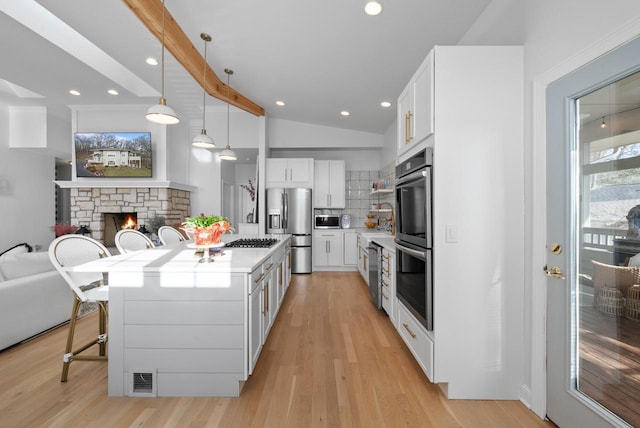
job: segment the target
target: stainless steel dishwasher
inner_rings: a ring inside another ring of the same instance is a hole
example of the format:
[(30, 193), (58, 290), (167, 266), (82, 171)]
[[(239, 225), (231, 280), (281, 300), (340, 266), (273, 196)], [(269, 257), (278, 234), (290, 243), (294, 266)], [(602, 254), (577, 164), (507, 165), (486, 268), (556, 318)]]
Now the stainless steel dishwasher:
[(374, 305), (379, 309), (381, 309), (382, 298), (381, 293), (380, 271), (379, 271), (381, 252), (382, 247), (372, 241), (367, 248), (369, 259), (369, 292)]

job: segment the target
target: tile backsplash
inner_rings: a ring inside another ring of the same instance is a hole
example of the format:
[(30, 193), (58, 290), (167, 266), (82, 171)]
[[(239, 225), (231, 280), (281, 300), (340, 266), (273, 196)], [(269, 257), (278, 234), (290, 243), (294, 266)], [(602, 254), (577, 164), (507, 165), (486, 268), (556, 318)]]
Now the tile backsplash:
[(368, 220), (365, 216), (370, 213), (372, 206), (376, 206), (380, 203), (390, 203), (394, 208), (393, 210), (395, 214), (395, 202), (394, 193), (387, 193), (376, 195), (371, 195), (374, 183), (384, 181), (388, 179), (389, 187), (393, 187), (395, 172), (395, 162), (391, 162), (380, 170), (359, 170), (345, 171), (345, 209), (316, 209), (316, 214), (351, 214), (351, 228), (357, 228), (364, 227), (364, 223)]

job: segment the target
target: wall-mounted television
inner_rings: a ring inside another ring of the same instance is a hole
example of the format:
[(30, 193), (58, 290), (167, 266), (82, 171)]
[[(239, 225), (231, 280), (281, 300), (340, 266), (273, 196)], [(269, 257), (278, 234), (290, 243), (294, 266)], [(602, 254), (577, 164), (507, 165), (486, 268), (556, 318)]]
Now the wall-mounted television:
[(76, 169), (76, 177), (99, 177), (103, 178), (120, 177), (152, 177), (152, 149), (150, 132), (76, 132), (74, 136)]

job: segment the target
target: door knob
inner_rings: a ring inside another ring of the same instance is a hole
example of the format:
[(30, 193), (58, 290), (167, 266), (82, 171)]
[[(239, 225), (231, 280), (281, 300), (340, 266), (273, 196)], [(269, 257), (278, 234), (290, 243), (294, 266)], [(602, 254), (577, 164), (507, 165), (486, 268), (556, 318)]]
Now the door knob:
[(553, 277), (561, 279), (565, 279), (565, 277), (562, 272), (561, 268), (557, 266), (555, 266), (549, 269), (546, 264), (543, 268), (544, 274), (550, 277)]

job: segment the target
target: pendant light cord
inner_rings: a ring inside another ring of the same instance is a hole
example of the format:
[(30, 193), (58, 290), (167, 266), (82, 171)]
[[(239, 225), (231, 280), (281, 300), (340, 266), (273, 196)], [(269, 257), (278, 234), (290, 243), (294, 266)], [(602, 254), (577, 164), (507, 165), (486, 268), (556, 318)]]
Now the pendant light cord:
[[(205, 129), (205, 116), (206, 94), (206, 80), (207, 58), (207, 42), (206, 38), (202, 37), (205, 43), (204, 54), (203, 76), (203, 129)], [(202, 34), (201, 37), (203, 36)]]
[(163, 0), (162, 5), (162, 46), (161, 59), (162, 63), (161, 78), (161, 86), (162, 98), (164, 99), (164, 69), (165, 47), (165, 0)]
[(230, 148), (229, 144), (229, 140), (230, 132), (229, 126), (230, 120), (229, 122), (230, 110), (230, 106), (229, 108), (230, 100), (230, 88), (229, 84), (230, 80), (230, 72), (227, 72), (227, 124), (227, 148), (228, 150)]

